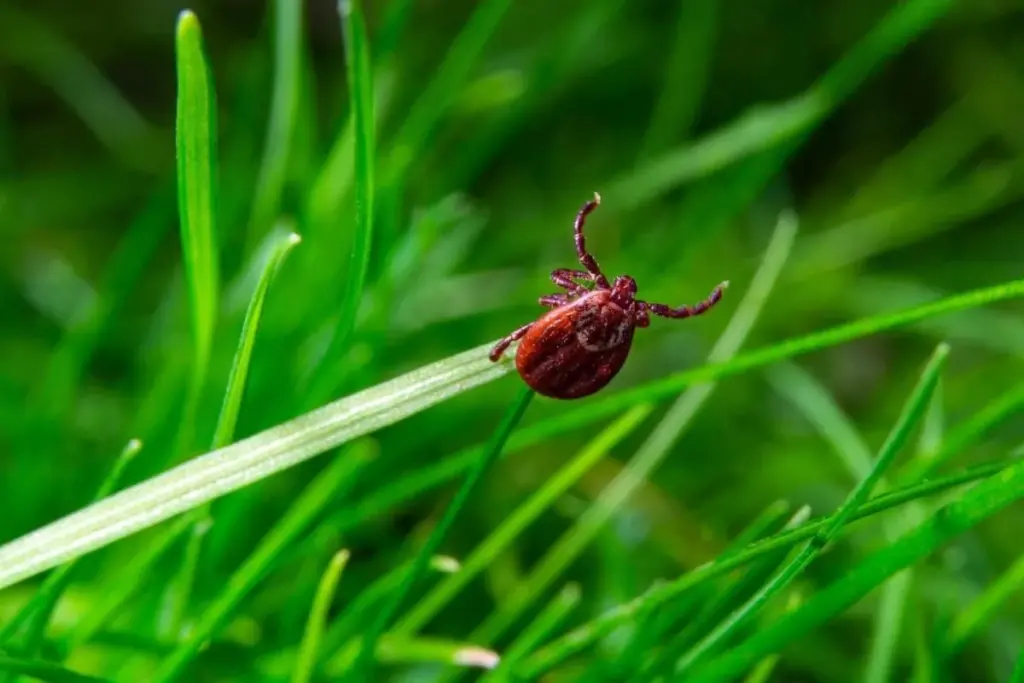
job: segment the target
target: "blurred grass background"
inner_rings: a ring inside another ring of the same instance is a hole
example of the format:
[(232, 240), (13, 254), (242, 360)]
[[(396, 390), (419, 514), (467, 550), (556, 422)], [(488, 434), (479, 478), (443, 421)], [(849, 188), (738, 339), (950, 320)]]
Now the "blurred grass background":
[[(215, 278), (200, 296), (211, 297), (209, 365), (197, 372), (175, 187), (175, 22), (182, 7), (166, 2), (0, 2), (0, 29), (0, 541), (11, 540), (88, 503), (129, 439), (142, 440), (122, 479), (134, 483), (209, 448), (242, 321), (268, 235), (287, 226), (304, 239), (276, 274), (259, 328), (236, 436), (249, 435), (345, 394), (496, 338), (537, 316), (552, 267), (574, 267), (573, 213), (596, 189), (605, 201), (590, 219), (588, 244), (608, 274), (631, 273), (646, 300), (692, 304), (725, 278), (734, 285), (715, 312), (687, 322), (656, 320), (641, 333), (612, 390), (636, 386), (703, 362), (760, 264), (780, 210), (793, 209), (801, 221), (793, 253), (744, 347), (751, 348), (1019, 277), (1024, 203), (1024, 4), (1017, 0), (823, 3), (725, 0), (403, 1), (364, 3), (375, 85), (376, 188), (366, 290), (352, 334), (336, 340), (358, 237), (345, 54), (335, 2), (196, 2), (216, 95)], [(837, 508), (854, 481), (819, 410), (844, 413), (871, 454), (880, 446), (936, 342), (952, 344), (935, 419), (952, 428), (1003, 396), (1006, 418), (956, 457), (960, 467), (1011, 454), (1024, 438), (1020, 415), (1024, 310), (1015, 302), (954, 314), (814, 353), (787, 365), (727, 378), (636, 495), (616, 507), (607, 528), (559, 580), (577, 582), (582, 597), (569, 622), (578, 623), (717, 556), (766, 506), (780, 499), (822, 515)], [(335, 599), (335, 612), (413, 556), (453, 496), (452, 482), (397, 501), (355, 525), (339, 522), (350, 505), (490, 436), (519, 389), (506, 377), (372, 435), (375, 457), (346, 498), (325, 509), (309, 538), (270, 571), (192, 668), (189, 680), (284, 680), (322, 572), (339, 548), (350, 552)], [(103, 612), (123, 569), (154, 537), (149, 532), (84, 558), (57, 607), (48, 641), (32, 655), (119, 680), (148, 680), (153, 668), (324, 463), (315, 460), (220, 500), (201, 544), (176, 538), (136, 592), (111, 614)], [(1006, 681), (1024, 640), (1020, 529), (1024, 511), (1019, 503), (916, 566), (908, 618), (897, 618), (886, 676), (961, 681)], [(652, 427), (645, 422), (622, 438), (487, 567), (425, 630), (433, 636), (464, 642), (625, 465)], [(441, 544), (443, 554), (462, 559), (596, 433), (589, 427), (555, 435), (496, 464)], [(771, 680), (862, 681), (886, 601), (876, 592), (784, 652)], [(887, 543), (883, 525), (871, 523), (809, 567), (798, 592), (809, 593), (843, 575), (859, 557)], [(1008, 569), (1015, 587), (965, 643), (942, 650), (947, 625)], [(444, 666), (405, 663), (379, 670), (380, 680), (431, 680)], [(38, 584), (29, 581), (0, 593), (0, 624), (14, 616)], [(537, 398), (523, 419), (526, 425), (580, 408)], [(550, 680), (596, 675), (586, 658)], [(87, 638), (74, 632), (101, 614)], [(904, 24), (885, 23), (903, 6)]]

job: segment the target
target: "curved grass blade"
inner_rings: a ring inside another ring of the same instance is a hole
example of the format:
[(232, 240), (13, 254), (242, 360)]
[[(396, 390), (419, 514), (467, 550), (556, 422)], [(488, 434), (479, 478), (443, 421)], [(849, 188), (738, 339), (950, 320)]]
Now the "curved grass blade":
[(333, 556), (317, 588), (304, 635), (300, 646), (294, 671), (290, 683), (307, 683), (312, 680), (323, 636), (326, 619), (344, 568), (349, 558), (349, 552), (343, 549)]
[(798, 610), (761, 629), (742, 644), (694, 671), (688, 681), (694, 683), (713, 683), (732, 679), (762, 659), (805, 635), (808, 631), (840, 613), (890, 577), (930, 555), (950, 540), (974, 527), (1024, 497), (1024, 462), (1017, 462), (998, 475), (980, 482), (967, 491), (957, 500), (940, 509), (928, 519), (901, 537), (898, 542), (874, 553), (859, 563), (842, 578), (811, 598)]
[(196, 458), (0, 547), (0, 589), (149, 527), (295, 465), (356, 438), (372, 432), (508, 373), (511, 369), (509, 363), (493, 363), (486, 357), (494, 341), (429, 365), (334, 402), (245, 439)]
[(176, 125), (177, 172), (182, 253), (188, 293), (193, 343), (192, 373), (179, 447), (187, 452), (191, 449), (194, 415), (199, 397), (206, 379), (217, 317), (220, 292), (215, 221), (217, 185), (215, 169), (217, 124), (215, 98), (212, 77), (203, 46), (199, 21), (193, 12), (185, 10), (179, 16), (176, 32), (176, 50), (178, 83)]
[(515, 667), (569, 617), (571, 613), (579, 604), (581, 595), (579, 586), (573, 582), (563, 588), (513, 642), (501, 657), (501, 661), (495, 670), (481, 678), (481, 683), (510, 683), (519, 679), (514, 675)]
[(354, 665), (354, 671), (364, 680), (372, 680), (372, 662), (376, 649), (376, 641), (386, 629), (408, 595), (422, 576), (431, 557), (436, 553), (459, 513), (484, 476), (500, 456), (507, 440), (520, 421), (535, 394), (532, 389), (522, 388), (520, 395), (507, 413), (495, 432), (485, 454), (470, 471), (428, 539), (420, 549), (409, 572), (405, 576), (390, 600), (383, 607), (364, 634), (361, 649)]
[[(654, 609), (659, 605), (666, 604), (699, 585), (727, 574), (757, 559), (812, 538), (830, 524), (831, 516), (809, 522), (794, 531), (783, 532), (754, 543), (742, 551), (726, 557), (721, 557), (698, 568), (669, 583), (656, 586), (630, 602), (610, 609), (600, 616), (560, 638), (530, 658), (528, 676), (536, 677), (592, 644), (617, 627), (635, 618), (636, 614), (645, 609)], [(966, 484), (997, 477), (1021, 465), (1024, 461), (1017, 457), (983, 466), (972, 468), (956, 475), (937, 479), (879, 496), (869, 501), (854, 514), (854, 521)]]
[(340, 455), (331, 463), (306, 487), (287, 512), (263, 538), (258, 545), (228, 580), (226, 586), (193, 626), (184, 639), (163, 661), (151, 678), (154, 683), (166, 683), (176, 679), (240, 603), (266, 574), (280, 554), (304, 532), (325, 507), (347, 493), (362, 468), (371, 459), (371, 451), (366, 445), (358, 445)]
[(1001, 608), (1024, 590), (1024, 555), (1021, 555), (1006, 572), (1001, 575), (955, 617), (950, 625), (944, 649), (949, 655), (960, 651), (970, 639), (987, 623), (993, 619)]
[(836, 538), (858, 509), (862, 506), (909, 439), (912, 432), (923, 418), (949, 353), (949, 346), (940, 343), (926, 366), (918, 383), (882, 446), (870, 472), (858, 484), (831, 517), (828, 525), (812, 538), (810, 542), (746, 603), (732, 614), (685, 655), (677, 664), (674, 675), (681, 678), (687, 675), (700, 660), (716, 649), (726, 645), (739, 629), (774, 597), (779, 594)]

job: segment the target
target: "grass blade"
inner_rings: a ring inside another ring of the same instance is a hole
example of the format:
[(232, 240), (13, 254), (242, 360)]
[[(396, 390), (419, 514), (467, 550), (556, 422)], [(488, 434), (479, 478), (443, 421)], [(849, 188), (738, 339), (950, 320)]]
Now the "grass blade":
[(509, 372), (508, 364), (491, 362), (486, 356), (494, 342), (429, 365), (334, 402), (282, 424), (189, 461), (0, 547), (0, 589), (125, 537), (309, 459), (321, 453), (393, 423)]
[(303, 48), (303, 3), (290, 0), (277, 0), (273, 3), (274, 57), (273, 90), (262, 159), (254, 195), (248, 235), (249, 243), (254, 244), (263, 238), (263, 231), (269, 228), (277, 219), (288, 175), (299, 115)]
[(830, 519), (829, 524), (819, 533), (785, 566), (748, 601), (693, 648), (676, 665), (675, 676), (685, 676), (704, 657), (716, 649), (728, 644), (731, 636), (774, 597), (783, 591), (837, 536), (869, 496), (910, 437), (913, 430), (922, 419), (949, 353), (949, 346), (940, 344), (929, 361), (896, 423), (883, 444), (870, 472), (858, 484)]
[(844, 577), (808, 600), (800, 609), (761, 629), (742, 644), (695, 671), (688, 680), (694, 683), (709, 683), (728, 680), (746, 670), (764, 657), (777, 651), (840, 612), (878, 586), (888, 578), (932, 553), (947, 542), (1024, 497), (1024, 462), (1017, 462), (1000, 474), (978, 483), (959, 499), (943, 507), (928, 519), (901, 537), (897, 543), (874, 553), (847, 572)]
[(190, 307), (193, 344), (192, 372), (185, 418), (182, 422), (181, 449), (190, 450), (195, 409), (206, 378), (218, 312), (219, 280), (215, 216), (216, 186), (215, 162), (216, 156), (216, 106), (212, 77), (203, 46), (200, 24), (195, 14), (186, 9), (179, 16), (176, 33), (176, 48), (178, 83), (176, 130), (178, 193), (182, 253)]
[(403, 581), (365, 633), (363, 643), (354, 667), (355, 671), (368, 680), (372, 671), (372, 661), (377, 639), (382, 634), (422, 575), (430, 559), (436, 552), (453, 524), (455, 519), (483, 477), (500, 456), (504, 446), (512, 432), (518, 424), (534, 396), (533, 390), (525, 387), (496, 430), (484, 455), (469, 473), (426, 542), (419, 551), (409, 572), (403, 577)]
[(48, 662), (36, 660), (28, 660), (9, 657), (0, 654), (0, 671), (4, 671), (29, 676), (34, 679), (48, 683), (111, 683), (110, 679), (96, 677), (80, 674), (60, 666)]
[(316, 664), (324, 631), (326, 619), (344, 568), (349, 558), (349, 552), (343, 549), (333, 556), (318, 586), (300, 648), (291, 683), (308, 683), (312, 678)]
[(1001, 575), (953, 619), (946, 639), (945, 648), (948, 653), (954, 653), (962, 649), (968, 640), (996, 616), (1000, 608), (1002, 608), (1024, 589), (1024, 555), (1020, 555), (1006, 572)]
[(502, 655), (500, 663), (496, 669), (482, 678), (480, 683), (503, 683), (518, 680), (513, 673), (518, 663), (530, 653), (567, 619), (580, 600), (580, 590), (578, 585), (571, 583), (561, 590), (509, 647), (507, 651)]
[(163, 661), (151, 680), (157, 683), (166, 683), (177, 678), (205, 644), (263, 577), (283, 550), (294, 541), (327, 506), (333, 502), (351, 486), (360, 470), (370, 460), (370, 452), (365, 446), (357, 447), (339, 456), (310, 483), (287, 512), (263, 538), (259, 544), (229, 579), (224, 589), (205, 611), (183, 641)]

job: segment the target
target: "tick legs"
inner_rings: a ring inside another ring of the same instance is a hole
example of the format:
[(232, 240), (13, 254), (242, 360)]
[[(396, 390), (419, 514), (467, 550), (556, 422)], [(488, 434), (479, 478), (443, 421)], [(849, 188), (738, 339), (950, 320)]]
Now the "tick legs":
[(534, 323), (530, 323), (521, 327), (497, 342), (490, 352), (489, 357), (491, 361), (497, 361), (501, 356), (507, 347), (513, 342), (523, 337)]
[(557, 293), (557, 294), (548, 295), (540, 297), (539, 300), (540, 305), (552, 308), (556, 308), (567, 304), (571, 301), (566, 294)]
[(664, 304), (637, 302), (638, 306), (642, 311), (669, 318), (685, 318), (702, 314), (719, 302), (722, 297), (724, 291), (729, 285), (728, 280), (717, 286), (706, 299), (692, 306), (681, 306), (675, 309)]
[(584, 204), (577, 214), (574, 226), (575, 243), (579, 259), (581, 263), (591, 275), (592, 279), (602, 288), (609, 288), (610, 284), (602, 272), (596, 260), (586, 249), (583, 231), (586, 218), (600, 203), (600, 195), (595, 192), (593, 199)]
[(567, 290), (570, 295), (582, 295), (590, 291), (588, 288), (573, 280), (593, 281), (594, 277), (590, 272), (565, 269), (557, 269), (551, 272), (551, 279), (554, 284)]

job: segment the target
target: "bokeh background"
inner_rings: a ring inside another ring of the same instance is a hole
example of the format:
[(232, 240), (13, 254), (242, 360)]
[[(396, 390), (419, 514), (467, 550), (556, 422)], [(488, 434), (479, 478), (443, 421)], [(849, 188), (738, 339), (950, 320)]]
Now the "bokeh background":
[[(304, 238), (270, 290), (237, 434), (249, 435), (332, 399), (498, 337), (536, 316), (554, 267), (574, 267), (572, 216), (595, 190), (605, 199), (589, 223), (589, 245), (609, 274), (633, 274), (645, 299), (673, 304), (697, 302), (724, 278), (734, 286), (715, 312), (686, 322), (658, 320), (638, 335), (629, 362), (609, 391), (624, 389), (703, 363), (760, 262), (780, 211), (791, 208), (800, 219), (796, 246), (746, 349), (1017, 278), (1024, 253), (1024, 4), (1016, 0), (917, 3), (941, 16), (890, 51), (864, 40), (899, 3), (711, 0), (387, 1), (364, 3), (377, 83), (379, 202), (366, 310), (345, 353), (318, 366), (343, 294), (353, 223), (349, 157), (331, 154), (349, 112), (340, 24), (331, 0), (304, 1), (297, 40), (282, 45), (277, 20), (287, 2), (195, 2), (216, 87), (219, 130), (218, 258), (224, 290), (209, 377), (194, 421), (185, 413), (191, 347), (174, 189), (175, 25), (181, 5), (165, 1), (3, 2), (0, 21), (0, 541), (11, 540), (86, 504), (129, 438), (145, 444), (124, 477), (136, 482), (208, 447), (252, 280), (246, 277), (259, 244), (282, 216)], [(1012, 302), (961, 313), (812, 353), (785, 367), (726, 378), (649, 481), (565, 575), (583, 587), (582, 620), (711, 558), (768, 504), (780, 498), (825, 513), (840, 502), (855, 480), (785, 387), (791, 372), (810, 373), (874, 450), (880, 445), (933, 347), (944, 338), (954, 348), (941, 390), (946, 422), (954, 425), (1021, 383), (1024, 308)], [(299, 641), (321, 567), (339, 546), (353, 553), (339, 590), (340, 605), (408, 557), (452, 497), (450, 482), (402, 501), (341, 534), (325, 520), (302, 554), (264, 580), (194, 670), (195, 680), (276, 680), (264, 658)], [(373, 435), (379, 454), (352, 495), (357, 499), (489, 437), (519, 388), (511, 375)], [(644, 438), (644, 427), (624, 439), (429, 627), (434, 634), (463, 639), (624, 465)], [(950, 545), (921, 567), (912, 616), (927, 635), (1021, 557), (1019, 505)], [(194, 617), (323, 463), (317, 459), (222, 500), (199, 561), (187, 614)], [(557, 435), (504, 461), (489, 475), (443, 544), (444, 553), (462, 557), (594, 434), (590, 427)], [(163, 601), (186, 552), (179, 546), (74, 661), (94, 672), (138, 681), (166, 638)], [(860, 681), (878, 604), (871, 598), (785, 653), (773, 681)], [(948, 681), (1006, 681), (1024, 635), (1024, 601), (1019, 591), (947, 666)], [(53, 618), (54, 642), (100, 602), (118, 569), (144, 540), (128, 539), (84, 561)], [(451, 96), (424, 111), (423, 99), (474, 11), (493, 11), (494, 24), (449, 81)], [(841, 575), (853, 558), (885, 541), (870, 528), (814, 563), (803, 591)], [(1024, 437), (1024, 421), (1013, 415), (958, 459), (961, 466), (1010, 454)], [(254, 202), (267, 159), (287, 160), (277, 203)], [(282, 72), (293, 96), (284, 139), (271, 126)], [(896, 678), (916, 671), (910, 617), (894, 658)], [(35, 587), (32, 580), (0, 593), (0, 620), (14, 613)], [(721, 142), (723, 163), (687, 162), (686, 152), (710, 140)], [(569, 410), (563, 403), (537, 398), (525, 424)], [(756, 144), (741, 141), (736, 122), (745, 120)]]

